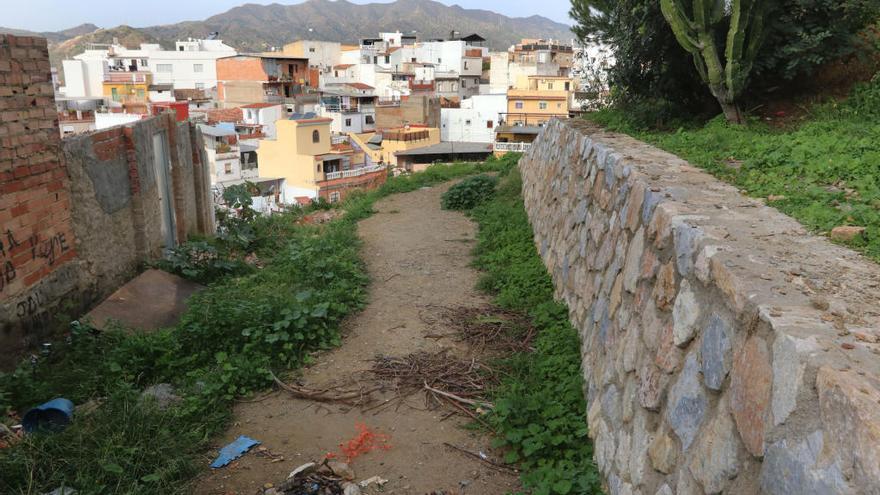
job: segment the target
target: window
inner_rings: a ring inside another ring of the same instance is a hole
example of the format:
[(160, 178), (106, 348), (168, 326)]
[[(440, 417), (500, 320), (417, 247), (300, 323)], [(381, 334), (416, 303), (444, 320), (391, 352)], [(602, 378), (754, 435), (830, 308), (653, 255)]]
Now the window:
[(225, 172), (227, 175), (232, 174), (232, 164), (228, 162), (225, 165)]
[(309, 50), (310, 53), (315, 53), (315, 51), (316, 51), (314, 47), (310, 47)]
[(521, 101), (516, 101), (515, 104), (515, 108), (518, 109), (523, 109), (523, 102)]
[(365, 119), (366, 124), (370, 124), (371, 125), (375, 123), (374, 118), (372, 115), (367, 115), (366, 114)]
[(118, 102), (119, 100), (118, 90), (116, 87), (112, 87), (111, 90), (111, 97), (113, 101)]
[(464, 79), (462, 79), (461, 82), (461, 87), (464, 88), (466, 87), (467, 83), (468, 82)]
[(140, 66), (144, 67), (148, 67), (148, 60), (146, 59), (141, 59), (140, 62)]
[(557, 103), (557, 108), (562, 108), (562, 103)]
[(492, 120), (488, 120), (487, 123), (487, 128), (490, 129), (494, 128), (494, 122)]
[(319, 143), (320, 141), (320, 134), (318, 130), (314, 130), (312, 134), (312, 139), (313, 143)]
[(539, 109), (544, 110), (546, 110), (548, 106), (546, 101), (542, 101), (540, 102), (539, 103)]
[(547, 82), (548, 90), (553, 90), (554, 87), (553, 82)]
[(466, 119), (465, 121), (465, 125), (470, 126), (471, 124), (471, 119)]
[(350, 127), (352, 125), (352, 121), (351, 118), (346, 118), (345, 121), (345, 125), (346, 127)]
[(464, 62), (464, 68), (466, 71), (469, 67), (468, 66), (468, 62), (466, 59)]
[(339, 77), (339, 73), (338, 70), (336, 71), (334, 71), (334, 77), (338, 78)]
[(412, 57), (411, 60), (412, 63), (416, 63), (417, 61), (416, 57)]
[(332, 204), (333, 203), (340, 201), (341, 197), (340, 193), (338, 192), (331, 192), (329, 195), (329, 200)]
[(156, 72), (165, 73), (171, 73), (172, 71), (172, 64), (157, 64), (156, 67)]
[(200, 73), (204, 71), (204, 67), (203, 64), (193, 64), (193, 72), (195, 72)]
[(390, 56), (386, 55), (384, 58), (385, 63), (390, 63)]
[(569, 91), (570, 89), (570, 82), (565, 82), (564, 87), (565, 91)]
[(178, 51), (184, 51), (184, 47), (183, 46), (179, 46), (178, 49)]

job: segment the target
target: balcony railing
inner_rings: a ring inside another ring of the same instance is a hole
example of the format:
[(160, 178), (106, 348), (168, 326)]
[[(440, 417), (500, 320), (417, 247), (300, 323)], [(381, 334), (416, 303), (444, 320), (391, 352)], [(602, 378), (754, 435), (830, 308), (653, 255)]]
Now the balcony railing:
[(149, 83), (150, 73), (142, 72), (111, 71), (104, 73), (104, 82), (113, 83)]
[(533, 143), (519, 142), (494, 142), (494, 151), (515, 152), (524, 152), (529, 150)]
[(350, 170), (326, 173), (325, 176), (325, 180), (332, 180), (342, 178), (358, 177), (370, 173), (381, 171), (385, 169), (385, 166), (374, 165), (373, 166), (363, 167)]

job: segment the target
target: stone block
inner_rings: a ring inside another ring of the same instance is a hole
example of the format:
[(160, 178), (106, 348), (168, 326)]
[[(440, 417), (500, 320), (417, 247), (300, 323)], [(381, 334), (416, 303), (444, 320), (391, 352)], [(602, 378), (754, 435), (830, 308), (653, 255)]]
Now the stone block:
[(684, 347), (692, 340), (695, 334), (700, 316), (701, 310), (688, 280), (686, 279), (681, 282), (681, 287), (675, 301), (673, 309), (673, 340), (675, 345), (679, 347)]
[(708, 401), (699, 379), (699, 368), (695, 354), (691, 353), (686, 357), (684, 366), (677, 380), (671, 388), (666, 409), (666, 419), (680, 440), (684, 451), (688, 450), (696, 436), (699, 429), (703, 422), (708, 405)]
[(735, 357), (731, 374), (730, 393), (730, 408), (735, 419), (738, 430), (747, 449), (753, 455), (760, 458), (763, 454), (765, 431), (769, 422), (772, 373), (769, 354), (766, 343), (760, 337), (751, 336)]
[(702, 334), (701, 349), (701, 357), (703, 377), (707, 388), (714, 390), (721, 390), (722, 385), (730, 370), (731, 362), (731, 340), (732, 336), (730, 325), (715, 313), (710, 318), (708, 324)]

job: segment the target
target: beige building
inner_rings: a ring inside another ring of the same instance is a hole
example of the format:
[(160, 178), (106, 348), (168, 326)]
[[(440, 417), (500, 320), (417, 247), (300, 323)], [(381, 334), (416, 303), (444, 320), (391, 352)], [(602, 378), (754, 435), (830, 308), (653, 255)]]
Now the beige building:
[(295, 204), (305, 198), (314, 199), (320, 197), (332, 202), (342, 200), (350, 190), (372, 188), (382, 184), (387, 176), (386, 166), (368, 165), (363, 152), (355, 150), (345, 138), (332, 136), (330, 126), (333, 119), (316, 117), (313, 113), (276, 121), (276, 139), (261, 140), (257, 151), (260, 177), (284, 178), (282, 190), (282, 203)]
[(435, 127), (422, 127), (410, 126), (393, 129), (387, 129), (382, 131), (350, 135), (353, 144), (364, 151), (368, 157), (368, 161), (378, 164), (389, 165), (393, 167), (398, 167), (397, 152), (411, 150), (435, 145), (440, 143), (440, 129)]
[(570, 104), (574, 94), (574, 83), (569, 77), (561, 76), (529, 76), (515, 87), (508, 90), (507, 95), (507, 112), (505, 123), (513, 125), (541, 125), (554, 117), (565, 118), (569, 117)]

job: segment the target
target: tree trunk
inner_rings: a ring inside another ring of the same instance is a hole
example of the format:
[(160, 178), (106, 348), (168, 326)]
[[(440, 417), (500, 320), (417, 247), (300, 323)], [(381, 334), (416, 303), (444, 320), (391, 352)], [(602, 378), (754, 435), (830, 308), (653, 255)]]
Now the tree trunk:
[(738, 105), (739, 104), (726, 102), (720, 99), (719, 98), (719, 102), (722, 109), (725, 117), (728, 122), (734, 124), (741, 125), (745, 124), (745, 119)]

